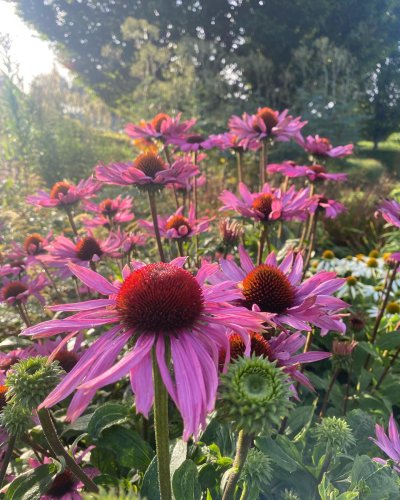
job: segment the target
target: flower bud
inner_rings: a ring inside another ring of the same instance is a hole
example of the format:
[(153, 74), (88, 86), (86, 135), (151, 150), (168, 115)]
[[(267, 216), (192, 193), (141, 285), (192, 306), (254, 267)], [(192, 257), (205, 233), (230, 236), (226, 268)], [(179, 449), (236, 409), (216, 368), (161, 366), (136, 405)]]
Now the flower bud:
[(353, 436), (352, 430), (345, 420), (343, 418), (331, 417), (325, 417), (320, 423), (316, 425), (315, 434), (318, 441), (326, 444), (327, 450), (328, 450), (334, 453), (340, 453), (345, 451), (350, 447), (355, 444), (355, 440)]
[(291, 392), (288, 376), (274, 363), (263, 357), (257, 357), (253, 355), (251, 358), (239, 358), (229, 366), (227, 373), (222, 375), (219, 393), (219, 414), (222, 419), (231, 423), (238, 430), (242, 429), (249, 434), (255, 434), (263, 431), (270, 432), (270, 426), (279, 424), (281, 418), (285, 416), (292, 405), (290, 401)]
[(358, 344), (358, 342), (354, 340), (340, 340), (334, 339), (332, 346), (332, 361), (334, 368), (338, 369), (339, 368), (347, 370), (350, 368), (352, 361), (352, 355), (353, 351)]
[(272, 474), (271, 459), (262, 452), (253, 447), (249, 452), (246, 458), (246, 461), (241, 472), (240, 480), (246, 483), (248, 488), (253, 494), (261, 492), (266, 492), (266, 489), (272, 478)]
[(9, 403), (20, 405), (30, 410), (36, 408), (55, 387), (59, 381), (64, 372), (57, 361), (47, 365), (47, 357), (35, 357), (22, 360), (12, 366), (7, 375), (6, 381), (7, 393), (7, 399)]
[(31, 411), (25, 407), (17, 404), (7, 404), (3, 409), (0, 416), (0, 424), (5, 428), (9, 435), (14, 436), (19, 436), (25, 433), (32, 427), (33, 423), (31, 416)]

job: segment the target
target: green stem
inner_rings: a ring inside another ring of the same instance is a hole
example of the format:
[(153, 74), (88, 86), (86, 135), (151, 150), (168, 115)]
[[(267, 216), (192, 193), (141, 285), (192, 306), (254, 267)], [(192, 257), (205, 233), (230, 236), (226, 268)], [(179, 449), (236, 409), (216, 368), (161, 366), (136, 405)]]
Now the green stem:
[(390, 362), (386, 367), (382, 373), (376, 385), (371, 391), (371, 393), (378, 389), (382, 383), (388, 373), (393, 366), (398, 357), (400, 353), (400, 347), (399, 347), (394, 354)]
[[(378, 332), (379, 326), (384, 314), (387, 305), (394, 280), (395, 280), (399, 265), (400, 264), (396, 264), (391, 275), (387, 286), (385, 295), (382, 304), (375, 322), (373, 330), (370, 341), (370, 344), (373, 345), (375, 341)], [(367, 369), (371, 357), (369, 354), (366, 359), (364, 364), (364, 368)]]
[(269, 253), (270, 251), (270, 244), (268, 238), (268, 228), (267, 223), (263, 223), (261, 228), (261, 232), (258, 244), (258, 246), (257, 265), (261, 265), (263, 259), (263, 255), (265, 243), (267, 243), (267, 248)]
[(154, 402), (154, 421), (156, 444), (158, 471), (158, 476), (160, 492), (160, 496), (162, 500), (172, 500), (172, 494), (170, 474), (169, 438), (168, 421), (168, 393), (162, 380), (155, 353), (153, 348), (153, 353), (152, 357), (153, 361)]
[(16, 302), (16, 304), (17, 308), (21, 317), (21, 318), (26, 325), (28, 327), (32, 326), (32, 324), (28, 315), (26, 308), (24, 308), (22, 302), (21, 303), (18, 299)]
[(15, 444), (16, 440), (16, 436), (12, 436), (9, 438), (7, 450), (3, 460), (2, 466), (0, 472), (0, 488), (2, 487), (7, 470), (9, 464), (11, 459)]
[(325, 394), (322, 406), (320, 412), (319, 417), (322, 418), (325, 416), (326, 409), (329, 402), (330, 395), (333, 388), (335, 382), (339, 373), (339, 369), (335, 369), (332, 374), (328, 388)]
[(240, 474), (245, 462), (251, 445), (253, 440), (253, 436), (245, 433), (242, 429), (238, 436), (236, 453), (231, 472), (229, 476), (223, 493), (222, 500), (232, 500), (235, 495), (235, 491), (237, 483), (240, 477)]
[(237, 151), (236, 154), (237, 165), (237, 169), (238, 183), (239, 183), (243, 182), (243, 175), (242, 164), (243, 152), (241, 151)]
[(154, 191), (149, 190), (148, 193), (150, 207), (156, 239), (159, 254), (161, 262), (166, 262), (163, 248), (160, 234), (158, 222), (156, 202), (155, 195)]
[(318, 491), (318, 486), (321, 482), (325, 473), (327, 472), (331, 463), (333, 456), (332, 452), (328, 451), (325, 456), (324, 462), (323, 463), (319, 474), (317, 478), (316, 485)]
[(78, 236), (78, 231), (74, 221), (70, 207), (66, 207), (65, 209), (68, 217), (68, 219), (74, 234), (76, 235), (74, 236)]
[(78, 465), (69, 453), (65, 449), (58, 436), (50, 414), (49, 410), (45, 409), (38, 410), (38, 416), (45, 436), (50, 447), (56, 456), (61, 456), (65, 461), (67, 467), (74, 476), (83, 483), (86, 489), (91, 492), (99, 492), (97, 485), (93, 482), (91, 478), (87, 476), (83, 469)]

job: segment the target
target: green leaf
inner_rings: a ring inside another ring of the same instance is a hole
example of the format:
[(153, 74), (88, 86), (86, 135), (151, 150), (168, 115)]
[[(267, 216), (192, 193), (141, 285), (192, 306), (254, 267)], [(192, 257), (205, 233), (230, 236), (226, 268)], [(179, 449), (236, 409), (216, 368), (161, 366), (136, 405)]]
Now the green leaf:
[(315, 405), (311, 405), (307, 406), (300, 406), (294, 409), (290, 414), (288, 418), (287, 425), (287, 434), (303, 434), (303, 431), (308, 429), (311, 423), (314, 413), (315, 409)]
[(54, 463), (42, 465), (19, 475), (11, 484), (8, 488), (4, 498), (4, 500), (39, 500), (42, 494), (44, 494), (51, 484), (56, 476), (60, 471), (60, 466)]
[[(255, 443), (258, 448), (269, 456), (271, 457), (273, 463), (282, 468), (286, 471), (292, 473), (298, 469), (300, 465), (298, 461), (299, 459), (297, 450), (288, 439), (283, 436), (277, 436), (276, 440), (274, 440), (270, 437), (259, 437), (255, 439)], [(293, 446), (296, 451), (295, 453), (293, 450)]]
[(88, 424), (87, 429), (88, 434), (94, 439), (98, 439), (104, 430), (116, 425), (126, 422), (129, 414), (129, 409), (121, 404), (107, 403), (97, 409), (93, 414)]
[(382, 350), (390, 350), (398, 348), (400, 345), (400, 331), (393, 331), (395, 332), (390, 332), (383, 335), (377, 340), (377, 346)]
[(144, 472), (147, 469), (154, 456), (154, 452), (148, 443), (147, 443), (141, 438), (137, 432), (120, 426), (114, 426), (114, 427), (106, 429), (102, 432), (102, 437), (97, 446), (103, 449), (105, 448), (115, 453), (116, 459), (120, 465), (129, 469), (134, 468)]
[(201, 497), (201, 487), (198, 478), (198, 471), (194, 462), (190, 460), (185, 460), (173, 475), (172, 482), (172, 487), (175, 500), (199, 500)]
[(186, 459), (187, 453), (187, 443), (185, 442), (181, 439), (179, 439), (175, 445), (173, 450), (172, 453), (170, 463), (170, 469), (171, 475), (172, 477), (174, 473), (181, 465)]
[(150, 500), (161, 500), (159, 488), (158, 477), (158, 472), (157, 457), (155, 456), (151, 462), (145, 473), (143, 478), (143, 482), (141, 490), (141, 497)]
[(88, 426), (94, 414), (92, 413), (90, 414), (84, 415), (80, 417), (75, 421), (67, 426), (66, 426), (61, 435), (62, 436), (63, 436), (69, 433), (74, 434), (76, 433), (87, 432)]

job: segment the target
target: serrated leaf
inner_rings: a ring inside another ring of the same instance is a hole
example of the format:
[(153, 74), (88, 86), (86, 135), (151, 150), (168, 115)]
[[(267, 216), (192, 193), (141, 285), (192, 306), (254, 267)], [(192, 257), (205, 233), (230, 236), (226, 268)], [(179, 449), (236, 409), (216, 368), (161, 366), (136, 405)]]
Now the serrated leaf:
[(199, 500), (201, 497), (201, 487), (198, 478), (198, 471), (195, 463), (191, 460), (185, 460), (173, 475), (172, 482), (172, 487), (175, 500)]
[(116, 425), (124, 423), (127, 419), (129, 415), (129, 409), (121, 404), (107, 403), (98, 408), (93, 414), (89, 422), (87, 429), (88, 434), (94, 439), (98, 438), (104, 430)]
[(8, 488), (4, 498), (4, 500), (39, 500), (49, 487), (60, 470), (60, 468), (54, 463), (50, 464), (45, 464), (19, 475), (11, 484)]

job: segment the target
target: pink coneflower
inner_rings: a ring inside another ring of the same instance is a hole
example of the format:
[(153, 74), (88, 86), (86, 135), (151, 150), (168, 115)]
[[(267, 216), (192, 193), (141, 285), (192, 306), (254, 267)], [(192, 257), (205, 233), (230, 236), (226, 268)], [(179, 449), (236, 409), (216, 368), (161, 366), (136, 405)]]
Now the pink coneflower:
[(91, 198), (100, 190), (102, 185), (98, 182), (91, 178), (80, 181), (77, 185), (64, 181), (58, 182), (52, 187), (49, 193), (44, 191), (39, 191), (37, 195), (27, 196), (26, 201), (31, 204), (41, 207), (67, 207), (76, 204), (82, 200)]
[(92, 219), (84, 219), (83, 222), (86, 226), (90, 228), (102, 226), (110, 227), (114, 224), (121, 224), (133, 220), (134, 216), (132, 209), (132, 205), (133, 201), (131, 197), (122, 198), (120, 194), (114, 199), (107, 198), (98, 204), (88, 201), (84, 205), (84, 209), (91, 212), (93, 212), (98, 215)]
[(43, 274), (39, 274), (35, 279), (28, 276), (24, 276), (18, 280), (9, 280), (7, 277), (3, 279), (3, 286), (0, 292), (0, 302), (5, 302), (12, 305), (17, 304), (26, 303), (29, 297), (33, 296), (37, 298), (42, 305), (45, 301), (43, 297), (40, 293), (49, 283)]
[(291, 220), (295, 219), (304, 220), (307, 218), (307, 209), (309, 205), (309, 190), (308, 188), (295, 191), (294, 185), (284, 193), (279, 189), (271, 187), (268, 183), (264, 184), (261, 192), (251, 193), (244, 183), (240, 183), (239, 186), (240, 199), (231, 192), (226, 190), (221, 194), (219, 198), (225, 205), (219, 210), (234, 210), (246, 217), (252, 218), (258, 221)]
[(381, 204), (378, 210), (384, 219), (389, 223), (396, 227), (400, 228), (400, 203), (395, 200), (385, 199)]
[[(88, 286), (109, 298), (78, 303), (53, 306), (52, 311), (80, 311), (66, 319), (48, 321), (25, 330), (24, 334), (40, 337), (108, 324), (115, 325), (92, 344), (73, 369), (43, 403), (41, 407), (51, 407), (78, 389), (67, 412), (68, 419), (76, 419), (86, 409), (97, 389), (113, 383), (129, 373), (132, 389), (136, 396), (136, 410), (147, 417), (153, 403), (152, 364), (151, 354), (154, 349), (161, 376), (168, 391), (183, 417), (185, 441), (193, 434), (198, 435), (200, 426), (204, 426), (207, 413), (213, 410), (218, 382), (218, 350), (223, 349), (229, 354), (229, 346), (226, 328), (240, 333), (248, 343), (247, 330), (261, 331), (264, 315), (228, 303), (244, 297), (233, 282), (225, 282), (214, 286), (204, 285), (205, 280), (218, 270), (218, 266), (204, 263), (195, 277), (181, 267), (186, 263), (183, 257), (168, 263), (144, 264), (136, 261), (132, 271), (126, 266), (123, 271), (123, 282), (110, 284), (105, 278), (91, 270), (70, 264), (71, 271)], [(166, 340), (170, 345), (174, 374), (173, 378), (165, 360)], [(132, 345), (132, 340), (136, 340), (134, 346), (115, 364), (115, 360), (125, 345)]]
[(305, 138), (300, 135), (296, 138), (296, 142), (306, 151), (317, 157), (322, 157), (341, 158), (353, 154), (353, 144), (349, 144), (342, 146), (333, 147), (331, 143), (327, 138), (317, 135), (313, 136), (309, 135)]
[(109, 184), (124, 185), (130, 185), (135, 184), (140, 187), (148, 189), (159, 189), (170, 183), (185, 186), (187, 180), (198, 173), (198, 168), (192, 163), (184, 159), (177, 160), (170, 166), (164, 162), (161, 158), (153, 153), (143, 153), (137, 157), (133, 164), (119, 163), (114, 163), (107, 166), (101, 165), (97, 166), (95, 170), (96, 176), (99, 180)]
[(163, 142), (168, 142), (173, 137), (175, 138), (186, 134), (192, 126), (196, 123), (195, 119), (188, 120), (180, 123), (181, 113), (179, 113), (176, 117), (172, 117), (164, 113), (159, 113), (149, 122), (142, 120), (139, 125), (129, 124), (125, 127), (125, 131), (132, 139), (143, 139), (148, 140), (153, 139), (157, 139)]
[(329, 173), (325, 167), (321, 165), (300, 166), (290, 161), (288, 161), (281, 164), (271, 164), (267, 166), (267, 172), (271, 174), (274, 173), (279, 173), (290, 178), (306, 177), (313, 182), (318, 181), (330, 180), (337, 181), (343, 181), (347, 180), (347, 174), (343, 173)]
[(42, 273), (37, 276), (38, 277), (32, 279), (30, 276), (24, 276), (17, 280), (9, 280), (7, 277), (3, 279), (3, 286), (0, 291), (0, 302), (6, 302), (7, 304), (19, 306), (26, 303), (30, 296), (35, 297), (43, 305), (45, 301), (44, 298), (40, 293), (49, 283)]
[(288, 114), (288, 110), (281, 112), (275, 111), (267, 107), (257, 109), (257, 114), (251, 115), (244, 113), (241, 118), (237, 116), (232, 116), (229, 120), (228, 124), (231, 132), (240, 139), (240, 143), (244, 148), (248, 149), (251, 141), (261, 141), (268, 138), (271, 138), (277, 141), (287, 141), (301, 137), (300, 130), (307, 124), (306, 120), (302, 122), (300, 117), (294, 118)]
[(28, 235), (25, 239), (23, 245), (13, 242), (9, 257), (14, 260), (23, 259), (26, 267), (37, 264), (41, 262), (41, 257), (47, 253), (45, 248), (50, 244), (52, 237), (52, 232), (50, 232), (45, 238), (38, 233), (33, 233)]
[(342, 316), (339, 312), (347, 306), (345, 302), (331, 295), (345, 283), (345, 279), (337, 278), (335, 272), (320, 272), (301, 283), (301, 279), (303, 271), (303, 259), (301, 255), (290, 252), (279, 266), (274, 252), (270, 252), (264, 264), (255, 266), (243, 246), (239, 246), (239, 251), (241, 266), (230, 260), (220, 259), (221, 272), (211, 278), (213, 283), (228, 280), (236, 281), (244, 296), (247, 307), (266, 313), (273, 323), (282, 328), (287, 325), (299, 330), (311, 331), (311, 324), (321, 328), (321, 335), (326, 335), (330, 330), (344, 333), (346, 328), (342, 320)]
[(98, 262), (101, 258), (108, 257), (120, 257), (119, 250), (122, 244), (121, 237), (116, 233), (110, 233), (106, 240), (99, 240), (89, 233), (89, 235), (79, 239), (76, 243), (63, 235), (57, 236), (47, 248), (48, 254), (43, 257), (43, 262), (48, 265), (54, 267), (59, 268), (63, 270), (63, 276), (71, 275), (66, 264), (70, 262), (85, 266)]
[[(55, 477), (48, 488), (46, 490), (40, 497), (41, 500), (82, 500), (83, 496), (79, 493), (84, 489), (84, 484), (76, 478), (74, 474), (67, 468), (55, 476)], [(28, 459), (29, 466), (33, 469), (37, 468), (45, 464), (50, 464), (54, 462), (47, 457), (45, 457), (43, 463), (33, 458)], [(91, 446), (76, 455), (75, 450), (74, 451), (74, 460), (79, 464), (81, 464), (84, 458), (88, 453), (96, 447)], [(87, 466), (83, 469), (86, 475), (92, 479), (99, 475), (100, 471), (93, 467)]]
[(172, 138), (170, 142), (175, 145), (179, 147), (181, 151), (186, 152), (198, 152), (198, 151), (210, 149), (214, 147), (214, 143), (212, 139), (199, 134), (192, 134), (188, 135)]
[(389, 465), (392, 460), (394, 463), (394, 469), (400, 474), (400, 439), (397, 425), (394, 418), (392, 413), (389, 420), (388, 432), (387, 436), (383, 426), (376, 424), (375, 429), (376, 435), (376, 439), (369, 437), (389, 458), (389, 460), (385, 460), (378, 457), (372, 458), (376, 462), (385, 465)]
[(341, 203), (331, 199), (329, 199), (322, 195), (315, 195), (311, 197), (310, 201), (309, 212), (314, 213), (317, 211), (327, 218), (335, 218), (346, 210), (346, 207)]
[[(170, 239), (179, 239), (190, 238), (208, 230), (211, 221), (207, 216), (196, 220), (195, 215), (194, 207), (191, 203), (187, 218), (183, 214), (183, 207), (181, 207), (172, 215), (168, 217), (162, 216), (158, 216), (159, 228), (161, 236)], [(148, 221), (143, 220), (139, 222), (141, 226), (154, 233), (154, 227), (152, 223)]]
[[(303, 353), (297, 353), (306, 343), (306, 337), (300, 332), (292, 332), (283, 331), (278, 335), (267, 339), (260, 333), (250, 333), (251, 343), (251, 354), (268, 358), (271, 362), (276, 361), (278, 366), (283, 368), (293, 381), (296, 381), (313, 391), (315, 390), (309, 379), (304, 374), (300, 369), (301, 364), (319, 361), (331, 357), (330, 352), (318, 351), (310, 351)], [(230, 344), (231, 360), (245, 355), (245, 346), (240, 336), (236, 334), (231, 334), (229, 338)], [(293, 393), (297, 394), (296, 387), (292, 386)], [(219, 364), (223, 366), (223, 361), (222, 357)]]
[(260, 147), (260, 143), (255, 140), (249, 140), (246, 144), (246, 148), (241, 145), (238, 136), (230, 132), (225, 133), (216, 135), (210, 135), (209, 139), (213, 142), (213, 146), (218, 148), (222, 150), (230, 149), (236, 152), (242, 152), (245, 150), (250, 150), (257, 151)]

